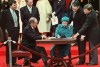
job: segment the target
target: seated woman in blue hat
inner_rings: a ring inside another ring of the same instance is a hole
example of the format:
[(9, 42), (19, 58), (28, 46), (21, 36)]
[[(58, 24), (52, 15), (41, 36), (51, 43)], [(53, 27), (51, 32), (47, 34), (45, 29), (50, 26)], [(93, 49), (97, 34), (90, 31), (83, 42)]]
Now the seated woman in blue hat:
[[(55, 37), (60, 38), (68, 38), (72, 37), (73, 33), (73, 25), (72, 27), (69, 23), (69, 17), (65, 16), (61, 18), (62, 24), (59, 24), (57, 28), (56, 29), (55, 33)], [(57, 46), (53, 45), (50, 52), (50, 54), (53, 58), (55, 51), (53, 51), (57, 48), (55, 47), (58, 46), (60, 51), (59, 57), (66, 57), (64, 56), (68, 55), (70, 47), (70, 44), (66, 44), (62, 45), (63, 44), (59, 45), (55, 45)]]

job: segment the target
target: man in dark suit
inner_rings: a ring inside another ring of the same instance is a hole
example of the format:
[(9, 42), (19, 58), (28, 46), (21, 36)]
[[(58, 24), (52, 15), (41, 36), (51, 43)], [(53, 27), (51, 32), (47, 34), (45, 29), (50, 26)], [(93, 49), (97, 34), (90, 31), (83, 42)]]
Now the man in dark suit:
[(0, 42), (2, 42), (3, 38), (3, 33), (1, 27), (2, 23), (1, 25), (1, 9), (0, 12)]
[(66, 11), (66, 0), (53, 0), (53, 12), (54, 10), (53, 14), (55, 14), (58, 18), (58, 24), (59, 24), (63, 23), (61, 22), (61, 18), (65, 15)]
[[(68, 13), (70, 18), (70, 21), (73, 22), (74, 32), (74, 34), (76, 34), (82, 26), (84, 24), (85, 18), (85, 13), (84, 15), (83, 10), (80, 6), (79, 2), (77, 1), (76, 1), (72, 3), (72, 11), (71, 11)], [(83, 36), (85, 34), (83, 34), (79, 36), (77, 40), (78, 49), (79, 55), (80, 55), (84, 53), (85, 53), (86, 49), (86, 45), (85, 47), (86, 41), (85, 40), (83, 41), (79, 40), (81, 39), (81, 36), (84, 37), (86, 36)], [(85, 56), (79, 58), (79, 62), (76, 63), (79, 65), (86, 63), (85, 62)]]
[(23, 7), (20, 9), (21, 15), (21, 19), (23, 23), (23, 30), (28, 23), (28, 21), (30, 17), (35, 17), (39, 22), (40, 17), (39, 16), (38, 8), (34, 6), (33, 5), (33, 0), (25, 0), (27, 5)]
[[(3, 28), (7, 29), (8, 35), (10, 38), (11, 36), (11, 39), (17, 42), (18, 42), (19, 30), (19, 12), (16, 10), (17, 6), (16, 1), (12, 0), (9, 2), (10, 8), (3, 11), (2, 14), (2, 18), (1, 16), (2, 20), (2, 24)], [(9, 64), (9, 49), (7, 44), (6, 47), (6, 63)], [(12, 43), (11, 44), (12, 47), (11, 48), (12, 51), (17, 50), (17, 45), (16, 45)], [(12, 65), (17, 65), (16, 62), (16, 58), (12, 58)]]
[(51, 28), (52, 36), (54, 36), (54, 31), (55, 33), (56, 27), (59, 26), (57, 25), (62, 23), (61, 20), (61, 19), (64, 15), (65, 17), (66, 9), (66, 0), (49, 0), (52, 2), (52, 6), (53, 10), (52, 16), (55, 16), (53, 15), (57, 16), (58, 20), (58, 24), (52, 26)]
[[(86, 16), (86, 20), (82, 27), (82, 28), (72, 37), (76, 39), (77, 37), (87, 31), (88, 35), (87, 33), (88, 40), (90, 45), (89, 44), (89, 49), (91, 49), (96, 46), (99, 42), (100, 38), (100, 30), (97, 18), (96, 13), (93, 9), (92, 5), (90, 4), (86, 4), (84, 7), (84, 14), (86, 14), (87, 18)], [(89, 63), (86, 64), (90, 65), (97, 65), (98, 63), (98, 53), (96, 48), (95, 50), (90, 53), (89, 54)]]
[[(45, 55), (47, 56), (47, 54), (44, 47), (37, 46), (36, 43), (37, 38), (38, 39), (42, 39), (43, 38), (41, 37), (46, 38), (46, 36), (40, 36), (36, 29), (37, 27), (38, 22), (36, 18), (32, 17), (29, 19), (29, 21), (28, 25), (24, 28), (22, 35), (23, 35), (22, 40), (22, 45), (26, 46), (26, 47), (30, 48), (30, 49)], [(47, 58), (45, 57), (41, 57), (35, 54), (32, 54), (31, 62), (33, 62), (33, 63), (38, 61), (38, 60), (42, 58), (43, 62), (45, 67), (47, 67)], [(24, 65), (27, 65), (28, 63), (27, 58), (25, 58), (24, 61)]]
[[(2, 1), (1, 2), (1, 7), (0, 5), (1, 11), (1, 13), (4, 9), (5, 10), (9, 8), (9, 1), (11, 0), (4, 0)], [(1, 20), (1, 28), (3, 32), (3, 37), (2, 41), (6, 41), (7, 40), (6, 35), (5, 26), (4, 22), (3, 24)]]

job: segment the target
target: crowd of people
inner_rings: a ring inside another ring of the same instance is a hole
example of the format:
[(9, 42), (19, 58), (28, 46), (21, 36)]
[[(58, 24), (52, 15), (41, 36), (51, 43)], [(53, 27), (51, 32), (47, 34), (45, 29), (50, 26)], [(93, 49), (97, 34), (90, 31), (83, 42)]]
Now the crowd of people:
[[(45, 55), (47, 55), (46, 51), (44, 47), (38, 46), (36, 44), (36, 40), (38, 39), (47, 38), (49, 32), (49, 34), (52, 34), (48, 36), (54, 36), (57, 38), (67, 38), (71, 37), (76, 40), (76, 41), (78, 48), (79, 55), (80, 55), (86, 52), (86, 41), (90, 42), (89, 43), (89, 49), (91, 49), (95, 47), (99, 42), (100, 44), (100, 29), (98, 21), (99, 5), (99, 0), (1, 0), (0, 3), (0, 40), (3, 42), (7, 40), (7, 34), (13, 40), (17, 42), (18, 42), (19, 38), (21, 40), (21, 44), (29, 48)], [(98, 53), (96, 48), (95, 50), (90, 53), (89, 54), (89, 63), (86, 64), (88, 65), (97, 65), (98, 63)], [(65, 46), (60, 46), (59, 48), (61, 51), (60, 57), (63, 57), (69, 54), (70, 52), (70, 44), (64, 45)], [(40, 57), (36, 55), (32, 54), (31, 62), (35, 63), (40, 59), (42, 58), (44, 65), (44, 67), (48, 67), (48, 62), (47, 64), (48, 59), (45, 57)], [(6, 64), (10, 65), (9, 64), (9, 49), (7, 43), (6, 45)], [(78, 62), (75, 64), (80, 65), (87, 63), (85, 61), (85, 59), (86, 59), (84, 55), (83, 57), (80, 57)], [(12, 43), (12, 51), (17, 50), (18, 48), (18, 46)], [(12, 64), (15, 65), (19, 65), (17, 64), (16, 63), (16, 58), (12, 58)], [(54, 54), (54, 50), (55, 46), (53, 46), (51, 50), (51, 56), (55, 55)], [(24, 65), (28, 65), (28, 59), (26, 58), (24, 58)], [(54, 25), (51, 24), (56, 20), (58, 20), (58, 23)], [(57, 19), (55, 19), (52, 17), (57, 17)], [(52, 22), (51, 18), (53, 18), (53, 20)], [(21, 33), (23, 34), (20, 34)]]

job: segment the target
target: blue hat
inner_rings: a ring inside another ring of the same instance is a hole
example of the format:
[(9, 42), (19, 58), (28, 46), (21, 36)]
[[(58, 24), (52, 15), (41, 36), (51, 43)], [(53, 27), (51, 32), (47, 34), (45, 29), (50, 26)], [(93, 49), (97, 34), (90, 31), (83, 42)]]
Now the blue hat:
[(62, 17), (61, 21), (63, 22), (66, 21), (64, 22), (69, 22), (69, 17), (65, 16), (63, 17)]

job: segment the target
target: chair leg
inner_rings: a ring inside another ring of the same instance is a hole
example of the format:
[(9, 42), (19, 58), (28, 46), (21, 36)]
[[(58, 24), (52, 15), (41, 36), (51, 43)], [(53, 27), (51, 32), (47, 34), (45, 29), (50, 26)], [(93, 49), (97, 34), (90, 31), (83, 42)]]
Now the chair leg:
[(67, 61), (62, 61), (65, 67), (69, 67), (68, 66), (66, 62)]
[(29, 67), (31, 66), (30, 59), (30, 57), (28, 57), (28, 61)]

